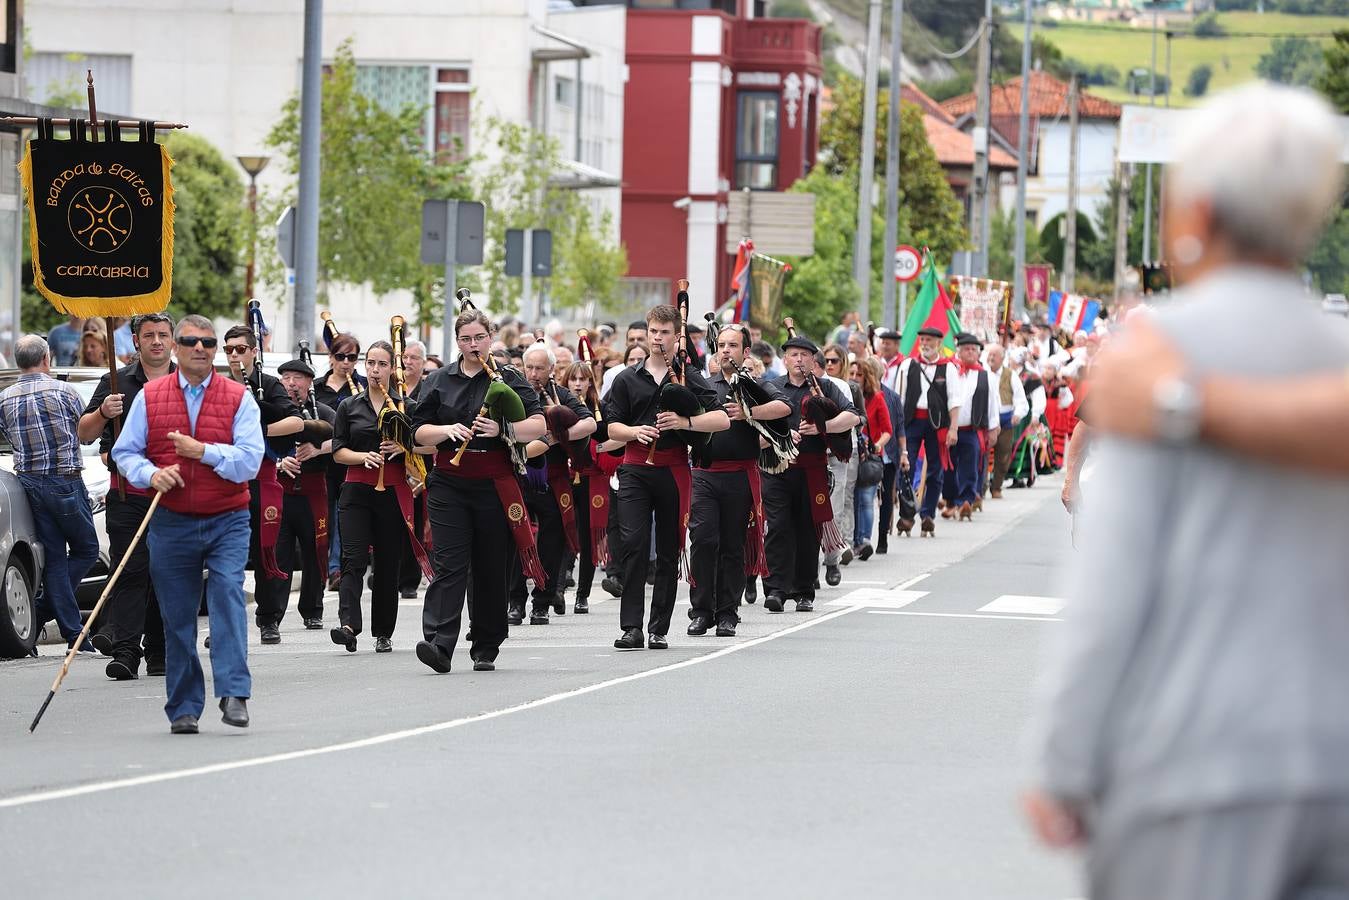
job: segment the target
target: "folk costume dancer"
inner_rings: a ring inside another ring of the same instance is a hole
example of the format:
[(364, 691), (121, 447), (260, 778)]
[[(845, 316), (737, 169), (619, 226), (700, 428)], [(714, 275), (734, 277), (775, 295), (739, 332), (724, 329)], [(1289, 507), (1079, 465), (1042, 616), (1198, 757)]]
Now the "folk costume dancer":
[[(836, 587), (841, 581), (840, 565), (845, 566), (851, 563), (854, 555), (851, 540), (855, 527), (855, 494), (859, 460), (856, 451), (845, 460), (832, 453), (828, 458), (830, 477), (830, 505), (834, 515), (834, 527), (844, 538), (844, 547), (824, 552), (825, 584)], [(815, 355), (813, 372), (818, 380), (828, 380), (852, 401), (853, 409), (860, 412), (864, 407), (860, 390), (844, 377), (848, 372), (846, 351), (836, 345), (831, 345)]]
[[(944, 469), (949, 467), (950, 449), (958, 439), (958, 432), (951, 426), (958, 415), (961, 398), (959, 391), (951, 382), (950, 374), (953, 368), (941, 353), (942, 332), (935, 327), (926, 326), (918, 330), (919, 355), (906, 360), (901, 369), (899, 393), (903, 399), (904, 428), (901, 433), (912, 473), (921, 472), (926, 465), (920, 515), (922, 536), (935, 536), (936, 505), (941, 493)], [(920, 463), (920, 451), (926, 460)]]
[(987, 366), (990, 377), (996, 383), (999, 406), (999, 433), (994, 447), (992, 472), (989, 493), (993, 499), (1000, 499), (1011, 460), (1015, 424), (1024, 418), (1029, 409), (1022, 380), (1012, 369), (1006, 357), (1006, 349), (995, 343), (989, 349), (987, 355)]
[(667, 360), (675, 360), (680, 312), (673, 306), (657, 305), (647, 313), (647, 343), (652, 353), (642, 365), (625, 369), (614, 379), (602, 412), (609, 425), (609, 438), (627, 444), (618, 475), (620, 481), (618, 511), (623, 558), (623, 569), (620, 625), (624, 634), (613, 643), (617, 650), (635, 650), (644, 647), (642, 626), (650, 544), (654, 526), (656, 549), (655, 574), (645, 645), (651, 649), (666, 649), (668, 631), (675, 601), (677, 579), (691, 499), (691, 476), (686, 439), (679, 432), (711, 433), (729, 428), (730, 422), (705, 378), (690, 365), (681, 374), (705, 413), (688, 417), (661, 409), (660, 394), (674, 374)]
[[(453, 323), (460, 359), (430, 373), (420, 387), (420, 399), (412, 419), (418, 445), (438, 447), (434, 471), (428, 476), (427, 507), (433, 534), (433, 577), (425, 592), (423, 619), (424, 640), (417, 645), (417, 658), (438, 674), (450, 671), (471, 570), (474, 589), (470, 654), (476, 671), (493, 671), (501, 643), (507, 638), (507, 570), (518, 554), (527, 576), (539, 583), (545, 579), (527, 517), (508, 440), (520, 445), (541, 436), (547, 430), (539, 397), (519, 373), (508, 367), (493, 375), (483, 366), (491, 347), (492, 324), (485, 314), (465, 305)], [(487, 402), (492, 389), (514, 392), (521, 417), (511, 425), (504, 441), (502, 425), (494, 416), (497, 400)]]
[(885, 387), (898, 394), (899, 380), (899, 369), (906, 359), (899, 352), (901, 336), (898, 332), (891, 330), (885, 330), (878, 334), (880, 344), (879, 357), (884, 366), (884, 373), (881, 382)]
[[(797, 612), (812, 612), (821, 551), (840, 550), (848, 541), (835, 530), (829, 496), (827, 443), (814, 424), (802, 417), (804, 405), (814, 391), (809, 375), (819, 348), (805, 337), (792, 336), (782, 347), (788, 373), (769, 382), (779, 390), (790, 408), (789, 423), (797, 440), (799, 456), (784, 473), (763, 476), (764, 505), (767, 519), (766, 553), (770, 573), (764, 577), (764, 609), (780, 614), (789, 600), (795, 600)], [(826, 425), (828, 433), (847, 432), (860, 420), (848, 397), (831, 380), (818, 380), (819, 390), (840, 410)]]
[[(366, 379), (355, 369), (361, 354), (361, 345), (356, 337), (348, 333), (337, 333), (329, 339), (328, 348), (330, 367), (315, 383), (316, 400), (336, 411), (344, 400), (364, 390)], [(328, 590), (338, 591), (341, 568), (340, 564), (341, 548), (339, 525), (336, 507), (344, 476), (344, 470), (339, 466), (329, 466), (328, 478), (329, 513), (328, 518), (329, 529)]]
[[(153, 314), (135, 318), (132, 323), (133, 340), (140, 359), (117, 371), (118, 393), (111, 393), (109, 375), (101, 377), (79, 423), (78, 432), (82, 444), (98, 438), (100, 455), (107, 461), (111, 481), (106, 498), (105, 525), (109, 542), (110, 568), (116, 571), (151, 503), (150, 492), (131, 485), (121, 476), (110, 454), (114, 441), (114, 422), (124, 428), (128, 409), (148, 382), (177, 370), (173, 362), (173, 324), (169, 315)], [(101, 652), (112, 657), (104, 672), (114, 680), (136, 680), (143, 657), (147, 675), (162, 676), (165, 672), (164, 630), (157, 600), (150, 582), (148, 548), (145, 542), (137, 542), (107, 603), (101, 630), (91, 639)]]
[[(607, 423), (597, 419), (595, 431), (587, 443), (587, 451), (580, 466), (575, 467), (572, 488), (579, 545), (577, 583), (573, 609), (575, 614), (589, 614), (588, 599), (594, 583), (595, 574), (608, 558), (608, 524), (611, 511), (609, 479), (611, 473), (606, 473), (600, 464), (600, 457), (609, 455), (606, 451), (623, 447), (607, 440)], [(600, 406), (594, 369), (591, 364), (578, 361), (569, 366), (564, 379), (570, 392), (592, 411), (599, 412)]]
[(279, 379), (258, 370), (256, 336), (249, 325), (235, 325), (225, 332), (223, 348), (232, 373), (254, 396), (267, 440), (265, 456), (256, 476), (250, 483), (250, 524), (252, 532), (250, 547), (250, 568), (254, 571), (256, 584), (262, 585), (255, 593), (256, 601), (255, 618), (263, 645), (280, 643), (279, 625), (285, 613), (284, 606), (278, 609), (271, 601), (278, 595), (275, 587), (262, 582), (282, 580), (285, 576), (278, 564), (276, 553), (284, 494), (276, 476), (276, 460), (294, 453), (296, 434), (303, 430), (304, 422), (298, 406), (293, 403)]
[[(715, 624), (717, 637), (734, 637), (739, 620), (737, 611), (749, 575), (762, 576), (768, 573), (764, 545), (766, 529), (759, 464), (760, 436), (747, 419), (766, 421), (785, 418), (792, 412), (776, 386), (764, 385), (772, 400), (747, 409), (739, 403), (726, 370), (743, 370), (750, 343), (748, 329), (741, 324), (724, 327), (717, 334), (715, 359), (709, 383), (731, 424), (727, 430), (713, 435), (693, 468), (690, 522), (690, 622), (687, 633), (693, 636), (704, 635)], [(742, 371), (735, 377), (750, 377)]]
[(327, 431), (297, 442), (294, 455), (278, 459), (278, 480), (283, 490), (283, 503), (277, 555), (279, 566), (285, 577), (260, 583), (258, 588), (275, 592), (268, 602), (274, 609), (286, 610), (296, 568), (301, 572), (300, 596), (297, 609), (307, 630), (322, 629), (329, 534), (327, 478), (329, 469), (333, 464), (331, 431), (337, 413), (325, 404), (312, 400), (311, 389), (315, 375), (313, 368), (301, 358), (282, 362), (278, 369), (279, 377), (293, 403), (302, 408), (307, 422), (316, 420), (329, 426)]
[[(381, 427), (380, 415), (399, 400), (390, 393), (389, 381), (393, 368), (393, 347), (383, 340), (373, 342), (366, 351), (365, 362), (368, 385), (364, 393), (343, 401), (337, 412), (332, 441), (334, 462), (346, 467), (338, 508), (343, 546), (339, 607), (340, 625), (329, 633), (333, 642), (354, 653), (363, 624), (360, 601), (367, 568), (373, 568), (371, 600), (371, 629), (376, 653), (392, 652), (391, 638), (397, 621), (399, 564), (404, 533), (411, 537), (411, 490), (407, 482), (406, 448), (386, 436)], [(413, 552), (422, 561), (426, 556), (413, 538)]]
[(996, 441), (998, 426), (997, 394), (992, 389), (988, 373), (978, 361), (983, 345), (975, 335), (964, 332), (957, 335), (957, 355), (953, 385), (958, 382), (959, 387), (952, 387), (962, 398), (956, 420), (957, 441), (950, 451), (952, 467), (943, 473), (943, 495), (947, 501), (942, 517), (971, 521), (974, 505), (979, 496), (980, 471), (986, 464), (986, 451), (991, 442)]
[(164, 495), (147, 531), (151, 575), (164, 622), (167, 702), (164, 708), (174, 734), (196, 734), (204, 705), (204, 678), (195, 643), (204, 569), (211, 634), (215, 637), (210, 650), (214, 687), (225, 724), (245, 728), (250, 721), (246, 703), (253, 690), (247, 662), (247, 619), (242, 581), (249, 552), (249, 481), (255, 477), (264, 457), (264, 441), (258, 404), (245, 386), (213, 373), (217, 337), (211, 320), (190, 314), (179, 321), (175, 333), (178, 373), (150, 381), (132, 403), (125, 424), (111, 452), (119, 471), (135, 488), (153, 488)]
[[(1047, 402), (1046, 390), (1038, 375), (1027, 367), (1020, 374), (1027, 401), (1027, 408), (1024, 417), (1017, 422), (1014, 434), (1008, 476), (1012, 479), (1011, 488), (1023, 488), (1033, 485), (1037, 472), (1042, 470), (1049, 454), (1049, 432), (1045, 417)], [(1025, 348), (1015, 348), (1009, 358), (1014, 369), (1024, 366), (1027, 354)]]
[[(559, 405), (572, 412), (577, 420), (567, 430), (561, 443), (551, 428), (527, 447), (533, 489), (524, 490), (526, 506), (537, 527), (536, 543), (546, 577), (546, 583), (534, 582), (529, 624), (548, 624), (550, 610), (555, 611), (564, 603), (562, 582), (566, 552), (580, 549), (577, 520), (573, 499), (569, 442), (589, 439), (596, 425), (593, 413), (571, 392), (553, 382), (552, 375), (556, 363), (554, 353), (541, 341), (524, 354), (524, 376), (543, 402), (546, 418), (553, 415), (552, 409)], [(524, 574), (517, 563), (511, 568), (509, 624), (522, 624), (526, 597)]]

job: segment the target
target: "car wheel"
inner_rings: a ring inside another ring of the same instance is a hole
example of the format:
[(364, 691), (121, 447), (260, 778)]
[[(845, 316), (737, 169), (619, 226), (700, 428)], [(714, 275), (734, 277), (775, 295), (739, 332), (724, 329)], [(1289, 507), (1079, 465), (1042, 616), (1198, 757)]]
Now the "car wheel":
[(36, 645), (39, 631), (33, 593), (27, 573), (19, 561), (12, 558), (7, 561), (0, 589), (4, 596), (0, 603), (0, 657), (17, 658), (28, 656)]

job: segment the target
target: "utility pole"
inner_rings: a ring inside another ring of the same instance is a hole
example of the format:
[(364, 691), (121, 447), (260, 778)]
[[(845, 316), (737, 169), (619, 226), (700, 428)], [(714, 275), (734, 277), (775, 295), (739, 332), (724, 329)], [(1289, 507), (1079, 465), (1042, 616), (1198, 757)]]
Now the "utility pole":
[(322, 0), (305, 0), (304, 17), (301, 104), (301, 143), (300, 148), (298, 198), (296, 213), (296, 267), (291, 339), (298, 347), (298, 340), (311, 340), (315, 331), (315, 320), (320, 187)]
[(1132, 164), (1120, 162), (1118, 166), (1117, 212), (1115, 251), (1115, 299), (1119, 300), (1125, 281), (1125, 275), (1128, 269), (1128, 243)]
[(893, 328), (903, 324), (895, 315), (896, 285), (896, 270), (895, 249), (898, 245), (898, 198), (900, 155), (900, 134), (903, 0), (893, 0), (891, 12), (890, 83), (887, 129), (885, 220), (882, 327)]
[(990, 116), (992, 0), (986, 0), (986, 13), (980, 24), (980, 30), (976, 74), (976, 125), (973, 135), (974, 141), (973, 191), (971, 195), (969, 231), (973, 252), (967, 256), (974, 270), (966, 275), (986, 276), (988, 272), (987, 219), (988, 215), (989, 171), (988, 157)]
[[(1142, 262), (1147, 263), (1152, 262), (1151, 243), (1153, 179), (1153, 168), (1151, 163), (1145, 163), (1145, 184)], [(1157, 43), (1158, 11), (1157, 0), (1153, 0), (1152, 58), (1149, 74), (1149, 106), (1156, 106), (1155, 93), (1156, 84), (1155, 73), (1157, 62)]]
[(1013, 314), (1018, 318), (1025, 313), (1026, 214), (1026, 181), (1028, 172), (1029, 82), (1031, 74), (1031, 41), (1033, 0), (1024, 0), (1024, 33), (1022, 53), (1022, 74), (1018, 136), (1017, 209), (1015, 243)]
[[(1157, 233), (1157, 245), (1159, 259), (1166, 256), (1164, 237), (1165, 221), (1165, 207), (1166, 185), (1164, 178), (1158, 186), (1158, 212), (1156, 229)], [(1166, 41), (1165, 83), (1164, 104), (1165, 108), (1170, 109), (1170, 94), (1172, 87), (1171, 64), (1171, 56), (1173, 32), (1168, 28), (1165, 34)]]
[(1077, 224), (1079, 157), (1080, 97), (1079, 76), (1075, 71), (1071, 78), (1069, 97), (1070, 133), (1068, 172), (1068, 186), (1063, 277), (1063, 290), (1069, 294), (1074, 290), (1077, 246)]
[(870, 0), (869, 9), (864, 100), (863, 131), (861, 145), (858, 216), (854, 265), (854, 276), (860, 288), (859, 316), (864, 323), (870, 316), (870, 302), (871, 272), (870, 267), (873, 183), (876, 128), (876, 108), (878, 88), (881, 0)]

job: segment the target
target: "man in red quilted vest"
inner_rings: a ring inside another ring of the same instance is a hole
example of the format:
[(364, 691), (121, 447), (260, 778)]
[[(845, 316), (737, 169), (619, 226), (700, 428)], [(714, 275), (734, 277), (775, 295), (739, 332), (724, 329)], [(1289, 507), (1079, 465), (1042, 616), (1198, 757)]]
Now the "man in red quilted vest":
[(165, 708), (173, 734), (195, 734), (204, 705), (204, 675), (196, 650), (198, 604), (201, 596), (203, 568), (209, 573), (207, 588), (213, 681), (225, 724), (245, 728), (249, 721), (246, 700), (251, 694), (251, 678), (247, 664), (247, 629), (243, 577), (249, 549), (249, 481), (257, 475), (264, 453), (260, 415), (255, 401), (238, 382), (213, 374), (217, 340), (212, 322), (202, 316), (187, 315), (174, 330), (178, 371), (149, 382), (134, 400), (112, 454), (122, 475), (138, 488), (152, 487), (164, 495), (147, 531), (151, 575), (160, 604), (165, 633), (167, 702)]

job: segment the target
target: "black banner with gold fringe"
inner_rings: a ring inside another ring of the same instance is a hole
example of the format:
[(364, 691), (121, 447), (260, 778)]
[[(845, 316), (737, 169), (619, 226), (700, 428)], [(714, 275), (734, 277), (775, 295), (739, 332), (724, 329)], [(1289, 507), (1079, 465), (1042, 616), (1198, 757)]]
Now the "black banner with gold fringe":
[(35, 286), (59, 311), (82, 316), (127, 316), (167, 308), (171, 294), (174, 206), (170, 173), (173, 163), (165, 148), (155, 142), (155, 123), (142, 122), (138, 141), (121, 141), (118, 127), (106, 127), (104, 142), (89, 142), (86, 122), (73, 123), (69, 140), (57, 140), (50, 120), (38, 120), (36, 139), (30, 140), (19, 170), (30, 205), (31, 244)]

